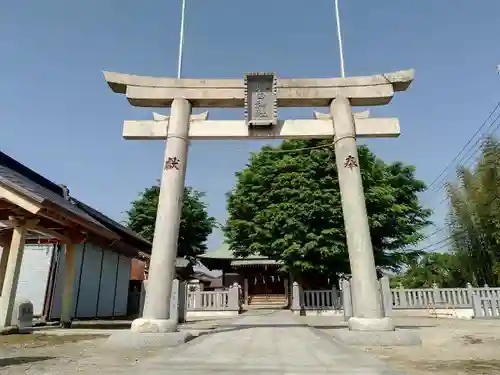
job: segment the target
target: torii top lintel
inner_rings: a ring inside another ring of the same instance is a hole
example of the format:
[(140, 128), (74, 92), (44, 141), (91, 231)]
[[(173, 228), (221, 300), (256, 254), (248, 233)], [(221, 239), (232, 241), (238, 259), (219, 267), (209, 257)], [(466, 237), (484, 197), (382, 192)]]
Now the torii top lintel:
[[(104, 76), (108, 84), (115, 93), (125, 94), (130, 104), (139, 107), (170, 107), (175, 98), (184, 98), (190, 101), (193, 107), (214, 108), (234, 108), (243, 107), (245, 102), (245, 87), (244, 79), (212, 79), (180, 78), (141, 76), (105, 71)], [(328, 106), (333, 99), (339, 96), (347, 97), (353, 106), (371, 106), (388, 104), (396, 91), (404, 91), (410, 86), (414, 75), (414, 69), (375, 75), (343, 78), (277, 79), (277, 99), (279, 107), (317, 107)]]

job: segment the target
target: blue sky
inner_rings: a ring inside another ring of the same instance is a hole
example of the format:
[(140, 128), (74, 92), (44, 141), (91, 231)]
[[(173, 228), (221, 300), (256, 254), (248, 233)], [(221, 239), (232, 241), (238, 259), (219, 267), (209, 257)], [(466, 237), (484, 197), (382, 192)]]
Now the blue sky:
[[(0, 55), (0, 149), (56, 182), (68, 185), (73, 195), (118, 220), (141, 190), (155, 182), (161, 172), (163, 148), (162, 141), (126, 141), (121, 138), (122, 120), (151, 119), (151, 110), (134, 108), (107, 87), (101, 72), (107, 70), (146, 75), (176, 76), (180, 0), (105, 0), (68, 1), (64, 0), (4, 2), (0, 15), (1, 50)], [(432, 0), (407, 1), (395, 0), (340, 0), (347, 75), (367, 75), (410, 68), (416, 68), (416, 78), (410, 90), (397, 95), (389, 106), (372, 109), (372, 115), (400, 117), (402, 134), (399, 139), (372, 140), (367, 143), (376, 154), (388, 162), (399, 160), (416, 165), (418, 177), (429, 183), (440, 173), (475, 131), (500, 98), (500, 78), (494, 68), (500, 61), (500, 1)], [(252, 0), (188, 0), (184, 77), (241, 77), (245, 71), (276, 71), (280, 77), (318, 77), (339, 76), (339, 63), (333, 0)], [(210, 213), (223, 223), (226, 216), (225, 194), (235, 183), (234, 173), (244, 167), (250, 152), (258, 149), (263, 142), (193, 142), (190, 150), (187, 184), (207, 193)], [(436, 225), (441, 226), (445, 206), (436, 192), (424, 195), (424, 203), (436, 209)], [(240, 110), (211, 110), (211, 119), (243, 118)], [(280, 111), (282, 118), (307, 118), (311, 116), (309, 108)], [(222, 237), (217, 231), (209, 240), (210, 247), (218, 246)], [(430, 242), (438, 242), (436, 235)]]

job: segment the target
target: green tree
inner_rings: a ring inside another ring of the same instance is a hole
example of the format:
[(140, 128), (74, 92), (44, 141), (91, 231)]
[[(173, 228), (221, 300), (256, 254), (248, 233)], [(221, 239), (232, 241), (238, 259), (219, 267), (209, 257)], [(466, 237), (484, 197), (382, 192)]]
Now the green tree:
[[(206, 241), (216, 224), (216, 220), (207, 214), (207, 206), (203, 200), (205, 194), (187, 186), (184, 190), (183, 204), (178, 243), (178, 256), (188, 258), (191, 262), (195, 262), (195, 258), (206, 251)], [(144, 190), (136, 200), (132, 202), (130, 210), (127, 213), (127, 218), (126, 223), (128, 227), (149, 241), (153, 240), (159, 195), (160, 188), (158, 184)]]
[[(225, 229), (225, 234), (232, 249), (239, 256), (257, 254), (281, 261), (286, 269), (301, 275), (313, 274), (333, 277), (339, 273), (349, 273), (349, 265), (338, 181), (334, 155), (328, 145), (328, 141), (293, 140), (284, 142), (276, 148), (266, 147), (252, 155), (246, 168), (236, 174), (237, 183), (234, 189), (228, 193), (228, 219)], [(414, 167), (399, 163), (387, 164), (374, 156), (365, 145), (358, 149), (375, 258), (378, 266), (396, 271), (410, 259), (420, 255), (410, 247), (422, 239), (421, 229), (428, 225), (431, 211), (421, 207), (417, 194), (425, 189), (425, 184), (414, 177)], [(317, 148), (301, 151), (285, 152), (289, 150), (312, 147)]]
[(450, 210), (447, 219), (447, 225), (450, 232), (451, 249), (459, 260), (463, 271), (469, 281), (477, 285), (482, 285), (486, 283), (490, 285), (499, 285), (500, 269), (500, 143), (495, 137), (489, 137), (483, 144), (477, 164), (472, 168), (467, 168), (462, 166), (457, 169), (458, 181), (447, 185), (447, 189), (450, 205)]
[(412, 261), (404, 273), (391, 277), (391, 286), (394, 287), (401, 285), (407, 288), (429, 288), (436, 284), (440, 287), (464, 287), (468, 281), (464, 277), (459, 260), (454, 253), (435, 253), (427, 253)]

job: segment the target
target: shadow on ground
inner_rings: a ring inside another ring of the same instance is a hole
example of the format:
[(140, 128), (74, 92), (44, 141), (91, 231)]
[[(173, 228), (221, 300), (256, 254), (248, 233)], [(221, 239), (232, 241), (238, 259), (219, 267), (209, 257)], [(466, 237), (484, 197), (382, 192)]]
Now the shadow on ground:
[[(346, 330), (348, 325), (344, 324), (316, 325), (303, 323), (283, 324), (236, 324), (224, 324), (218, 325), (218, 328), (214, 330), (206, 333), (209, 334), (214, 334), (224, 332), (233, 331), (256, 328), (268, 328), (270, 327), (279, 329), (282, 328), (286, 329), (291, 328), (304, 327), (308, 327), (321, 330), (335, 330), (339, 329)], [(408, 329), (409, 330), (425, 328), (432, 327), (436, 325), (399, 325), (395, 328), (404, 330)]]
[[(347, 329), (347, 325), (337, 324), (339, 325), (308, 325), (312, 328), (324, 330)], [(398, 325), (397, 324), (396, 329), (418, 329), (435, 327), (437, 325)]]
[(42, 356), (39, 356), (35, 357), (16, 357), (4, 358), (0, 358), (0, 368), (3, 367), (11, 366), (29, 363), (36, 362), (44, 361), (52, 359), (54, 359), (57, 357)]

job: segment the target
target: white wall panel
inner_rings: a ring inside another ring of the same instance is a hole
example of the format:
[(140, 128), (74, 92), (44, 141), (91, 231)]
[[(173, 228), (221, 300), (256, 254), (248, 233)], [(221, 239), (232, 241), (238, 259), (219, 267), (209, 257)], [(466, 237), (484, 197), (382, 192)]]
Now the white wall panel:
[(99, 279), (103, 252), (100, 248), (88, 243), (86, 245), (85, 255), (79, 284), (79, 287), (76, 291), (78, 297), (75, 318), (92, 318), (96, 317), (97, 309), (99, 286)]
[(129, 286), (130, 281), (131, 263), (131, 259), (124, 256), (119, 256), (119, 263), (117, 279), (116, 288), (115, 301), (114, 312), (114, 316), (125, 316), (127, 313), (127, 306)]
[(43, 311), (46, 289), (50, 266), (50, 262), (52, 254), (52, 244), (45, 245), (25, 245), (24, 252), (20, 273), (16, 297), (18, 299), (28, 299), (33, 303), (34, 311), (34, 315), (41, 316)]
[[(58, 251), (56, 258), (57, 266), (56, 273), (56, 277), (52, 302), (49, 317), (49, 319), (59, 319), (61, 312), (62, 295), (63, 289), (63, 284), (65, 269), (65, 247), (61, 245), (61, 251)], [(82, 261), (85, 256), (85, 247), (89, 245), (74, 245), (74, 249), (76, 253), (75, 258), (76, 258), (75, 267), (75, 276), (73, 288), (74, 292), (73, 303), (73, 311), (75, 311), (77, 301), (76, 297), (79, 283)]]
[[(131, 259), (113, 252), (108, 249), (104, 250), (90, 243), (83, 245), (75, 245), (76, 257), (73, 306), (74, 318), (78, 319), (93, 318), (99, 317), (104, 318), (114, 316), (125, 316), (127, 312), (127, 307), (131, 267)], [(65, 257), (64, 248), (57, 256), (57, 262), (56, 277), (50, 314), (49, 319), (56, 319), (60, 318), (61, 308)], [(43, 286), (45, 289), (46, 281)]]
[(105, 251), (104, 255), (101, 275), (99, 299), (98, 304), (98, 317), (109, 317), (113, 316), (113, 306), (115, 293), (116, 273), (118, 265), (118, 254), (110, 251)]

